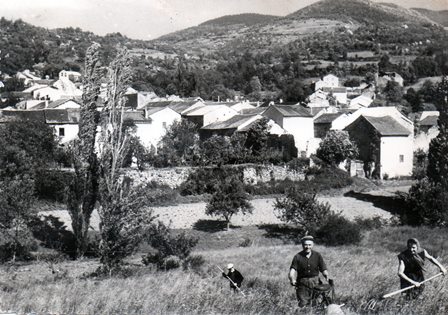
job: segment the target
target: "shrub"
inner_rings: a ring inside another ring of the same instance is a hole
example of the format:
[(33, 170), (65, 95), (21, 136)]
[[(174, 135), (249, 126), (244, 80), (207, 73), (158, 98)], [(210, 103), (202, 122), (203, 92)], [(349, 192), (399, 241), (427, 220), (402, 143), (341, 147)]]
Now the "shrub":
[(320, 144), (315, 155), (327, 163), (331, 165), (337, 165), (347, 159), (355, 158), (358, 154), (358, 149), (354, 143), (350, 141), (349, 137), (348, 132), (344, 131), (334, 130), (330, 130)]
[(317, 238), (321, 240), (324, 244), (332, 246), (345, 245), (356, 244), (360, 242), (362, 237), (360, 225), (354, 222), (349, 221), (349, 220), (337, 213), (332, 213), (326, 218), (321, 226), (317, 230), (315, 234)]
[(307, 171), (310, 165), (310, 159), (308, 158), (295, 158), (293, 159), (287, 163), (287, 167), (291, 170), (298, 171)]
[(321, 226), (332, 212), (328, 203), (319, 202), (316, 198), (316, 194), (303, 193), (295, 188), (291, 188), (287, 193), (285, 198), (281, 199), (277, 198), (274, 207), (277, 212), (277, 217), (282, 221), (288, 223), (293, 223), (306, 229), (312, 233)]
[(76, 256), (76, 244), (74, 236), (72, 232), (66, 230), (64, 223), (59, 220), (59, 218), (50, 215), (39, 218), (37, 217), (32, 219), (28, 224), (33, 235), (36, 239), (40, 241), (42, 246), (62, 252), (69, 255), (73, 258)]
[(239, 169), (235, 168), (227, 167), (218, 167), (214, 168), (198, 168), (192, 171), (188, 176), (185, 182), (180, 185), (180, 189), (181, 195), (198, 195), (202, 194), (207, 193), (211, 194), (215, 192), (217, 186), (220, 181), (228, 177), (233, 175), (242, 178), (242, 173)]
[(69, 184), (71, 180), (72, 174), (68, 172), (55, 170), (41, 170), (36, 173), (35, 181), (35, 185), (37, 196), (41, 199), (45, 199), (60, 202), (64, 202), (65, 198), (65, 189)]
[(192, 256), (188, 256), (182, 263), (183, 268), (184, 270), (188, 270), (199, 271), (201, 267), (205, 264), (205, 260), (203, 256), (201, 255), (190, 255)]
[[(184, 233), (173, 235), (169, 228), (159, 221), (158, 223), (153, 225), (147, 236), (147, 243), (157, 252), (149, 253), (142, 258), (142, 262), (146, 265), (151, 264), (155, 264), (159, 268), (166, 268), (167, 260), (173, 260), (173, 256), (177, 257), (181, 261), (186, 259), (190, 254), (193, 248), (197, 245), (198, 239), (187, 235)], [(170, 261), (170, 266), (173, 265)]]
[(391, 224), (389, 221), (379, 216), (375, 216), (371, 218), (356, 217), (355, 219), (355, 223), (359, 226), (361, 230), (369, 230), (378, 229)]

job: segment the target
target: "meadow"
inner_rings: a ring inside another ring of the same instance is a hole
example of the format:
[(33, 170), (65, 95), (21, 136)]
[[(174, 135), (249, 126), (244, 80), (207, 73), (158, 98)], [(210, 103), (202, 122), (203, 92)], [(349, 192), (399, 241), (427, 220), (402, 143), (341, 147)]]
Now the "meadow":
[[(130, 258), (124, 272), (119, 276), (97, 278), (91, 274), (98, 266), (98, 260), (63, 261), (51, 265), (43, 261), (39, 262), (4, 265), (0, 268), (0, 310), (20, 313), (55, 314), (320, 314), (323, 310), (313, 309), (297, 310), (294, 292), (287, 279), (290, 262), (295, 253), (300, 250), (293, 230), (289, 230), (289, 237), (285, 237), (285, 233), (272, 233), (274, 226), (262, 226), (234, 227), (230, 231), (214, 230), (202, 231), (200, 245), (192, 255), (201, 255), (204, 259), (204, 265), (165, 271), (159, 271), (142, 265), (140, 261), (141, 253)], [(317, 244), (315, 249), (323, 254), (336, 287), (336, 303), (345, 303), (343, 309), (346, 314), (448, 314), (446, 279), (441, 277), (426, 286), (422, 299), (406, 303), (399, 295), (383, 301), (380, 296), (399, 288), (397, 273), (398, 262), (396, 257), (409, 237), (418, 237), (425, 248), (443, 263), (448, 263), (446, 249), (448, 245), (446, 229), (400, 227), (385, 227), (365, 232), (362, 242), (358, 245), (335, 247), (327, 247)], [(230, 261), (246, 276), (242, 287), (247, 297), (232, 292), (216, 266), (224, 267)], [(439, 272), (431, 264), (427, 269), (428, 276)], [(243, 245), (239, 243), (240, 238), (252, 240)]]

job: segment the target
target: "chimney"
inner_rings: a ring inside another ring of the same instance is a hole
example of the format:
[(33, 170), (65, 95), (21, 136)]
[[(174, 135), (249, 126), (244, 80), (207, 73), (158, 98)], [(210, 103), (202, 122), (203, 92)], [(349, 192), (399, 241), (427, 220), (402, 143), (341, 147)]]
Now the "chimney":
[(44, 108), (48, 108), (49, 101), (47, 100), (45, 100), (45, 104)]

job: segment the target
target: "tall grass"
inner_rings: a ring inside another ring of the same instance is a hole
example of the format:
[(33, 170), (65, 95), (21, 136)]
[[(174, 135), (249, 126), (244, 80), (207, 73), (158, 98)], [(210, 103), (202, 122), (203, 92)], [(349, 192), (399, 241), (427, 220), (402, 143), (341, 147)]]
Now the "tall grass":
[[(56, 267), (65, 272), (62, 276), (53, 275), (43, 262), (10, 268), (2, 267), (0, 271), (0, 286), (4, 289), (0, 296), (0, 311), (10, 310), (22, 313), (107, 314), (319, 314), (317, 310), (297, 310), (294, 291), (286, 278), (292, 258), (300, 248), (296, 245), (267, 246), (236, 247), (219, 250), (204, 250), (194, 252), (205, 257), (206, 263), (198, 271), (180, 270), (157, 272), (145, 267), (132, 267), (131, 276), (106, 278), (80, 277), (83, 273), (93, 271), (97, 265), (97, 261), (65, 262)], [(433, 230), (425, 228), (393, 227), (369, 232), (359, 246), (325, 247), (317, 245), (315, 249), (321, 252), (328, 265), (331, 277), (335, 279), (337, 303), (345, 303), (344, 310), (347, 314), (448, 314), (448, 291), (445, 278), (438, 278), (427, 285), (421, 300), (406, 303), (400, 296), (380, 301), (380, 296), (399, 288), (397, 273), (398, 262), (397, 257), (409, 237), (417, 237), (428, 250), (438, 256), (441, 263), (447, 263), (444, 250), (448, 244), (446, 230)], [(247, 297), (232, 292), (216, 265), (223, 266), (231, 261), (244, 276), (243, 289)], [(428, 265), (427, 276), (438, 272), (434, 266)], [(228, 233), (240, 233), (238, 229)]]

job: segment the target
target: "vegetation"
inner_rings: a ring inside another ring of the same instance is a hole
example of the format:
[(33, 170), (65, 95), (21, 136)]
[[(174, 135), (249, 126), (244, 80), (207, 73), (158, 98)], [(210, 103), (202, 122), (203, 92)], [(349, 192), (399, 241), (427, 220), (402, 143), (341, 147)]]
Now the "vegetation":
[(438, 122), (439, 130), (438, 136), (431, 141), (428, 154), (426, 176), (413, 185), (408, 194), (404, 194), (404, 199), (407, 205), (407, 209), (403, 214), (402, 218), (405, 223), (416, 225), (427, 224), (437, 226), (445, 226), (448, 221), (448, 213), (446, 207), (448, 203), (448, 137), (448, 105), (447, 101), (448, 93), (448, 80), (445, 76), (435, 89), (436, 97), (436, 101), (440, 114)]
[(102, 77), (102, 70), (99, 58), (99, 45), (94, 43), (87, 51), (86, 55), (85, 74), (83, 78), (84, 89), (83, 92), (83, 101), (81, 107), (81, 116), (79, 127), (78, 139), (72, 144), (71, 151), (74, 171), (74, 175), (70, 183), (67, 188), (67, 208), (71, 217), (72, 223), (72, 227), (76, 242), (76, 257), (80, 257), (86, 252), (88, 241), (88, 232), (90, 225), (90, 218), (98, 200), (98, 159), (95, 151), (98, 122), (97, 106), (98, 98), (100, 91), (100, 80)]
[(327, 163), (334, 166), (339, 164), (347, 159), (352, 159), (356, 158), (358, 154), (358, 150), (355, 144), (351, 142), (348, 133), (345, 131), (334, 130), (330, 130), (320, 144), (318, 150), (317, 148), (316, 156)]
[[(295, 291), (288, 284), (286, 274), (293, 257), (301, 247), (293, 244), (270, 246), (272, 238), (260, 237), (254, 246), (238, 248), (236, 242), (226, 241), (225, 245), (234, 244), (231, 248), (194, 250), (193, 255), (202, 255), (206, 262), (196, 271), (178, 269), (160, 272), (141, 266), (129, 267), (127, 274), (120, 277), (90, 279), (83, 276), (85, 272), (95, 271), (97, 264), (90, 260), (56, 263), (54, 268), (60, 271), (53, 274), (47, 263), (42, 262), (12, 268), (4, 266), (1, 281), (5, 283), (2, 301), (11, 310), (19, 313), (31, 311), (66, 313), (110, 314), (117, 313), (136, 314), (163, 313), (184, 313), (193, 314), (216, 313), (237, 314), (244, 310), (244, 314), (297, 314)], [(427, 314), (442, 315), (446, 313), (445, 302), (448, 296), (443, 280), (435, 280), (427, 284), (421, 300), (405, 302), (400, 296), (380, 301), (379, 296), (399, 289), (399, 281), (396, 275), (397, 263), (396, 255), (405, 248), (406, 241), (410, 235), (417, 237), (430, 254), (437, 257), (444, 264), (448, 263), (442, 251), (446, 246), (447, 233), (444, 229), (393, 227), (370, 231), (358, 245), (335, 247), (326, 247), (319, 243), (314, 246), (323, 255), (336, 286), (337, 304), (345, 303), (344, 313), (369, 314), (375, 312), (382, 314), (402, 314), (422, 315)], [(232, 261), (246, 278), (242, 288), (247, 297), (229, 294), (229, 287), (214, 265), (223, 265), (223, 256)], [(219, 237), (223, 238), (224, 234), (209, 233), (207, 239), (210, 244)], [(240, 237), (246, 231), (242, 228), (234, 231), (229, 237)], [(435, 274), (437, 270), (431, 264), (426, 271), (428, 276)], [(310, 314), (320, 314), (320, 310), (309, 310)], [(11, 274), (17, 275), (11, 280)]]
[(215, 190), (206, 208), (206, 214), (213, 216), (220, 216), (224, 218), (227, 224), (228, 231), (230, 227), (230, 221), (233, 215), (241, 212), (243, 214), (252, 213), (253, 208), (249, 201), (249, 194), (244, 189), (243, 184), (237, 176), (230, 176), (220, 180), (215, 188)]

